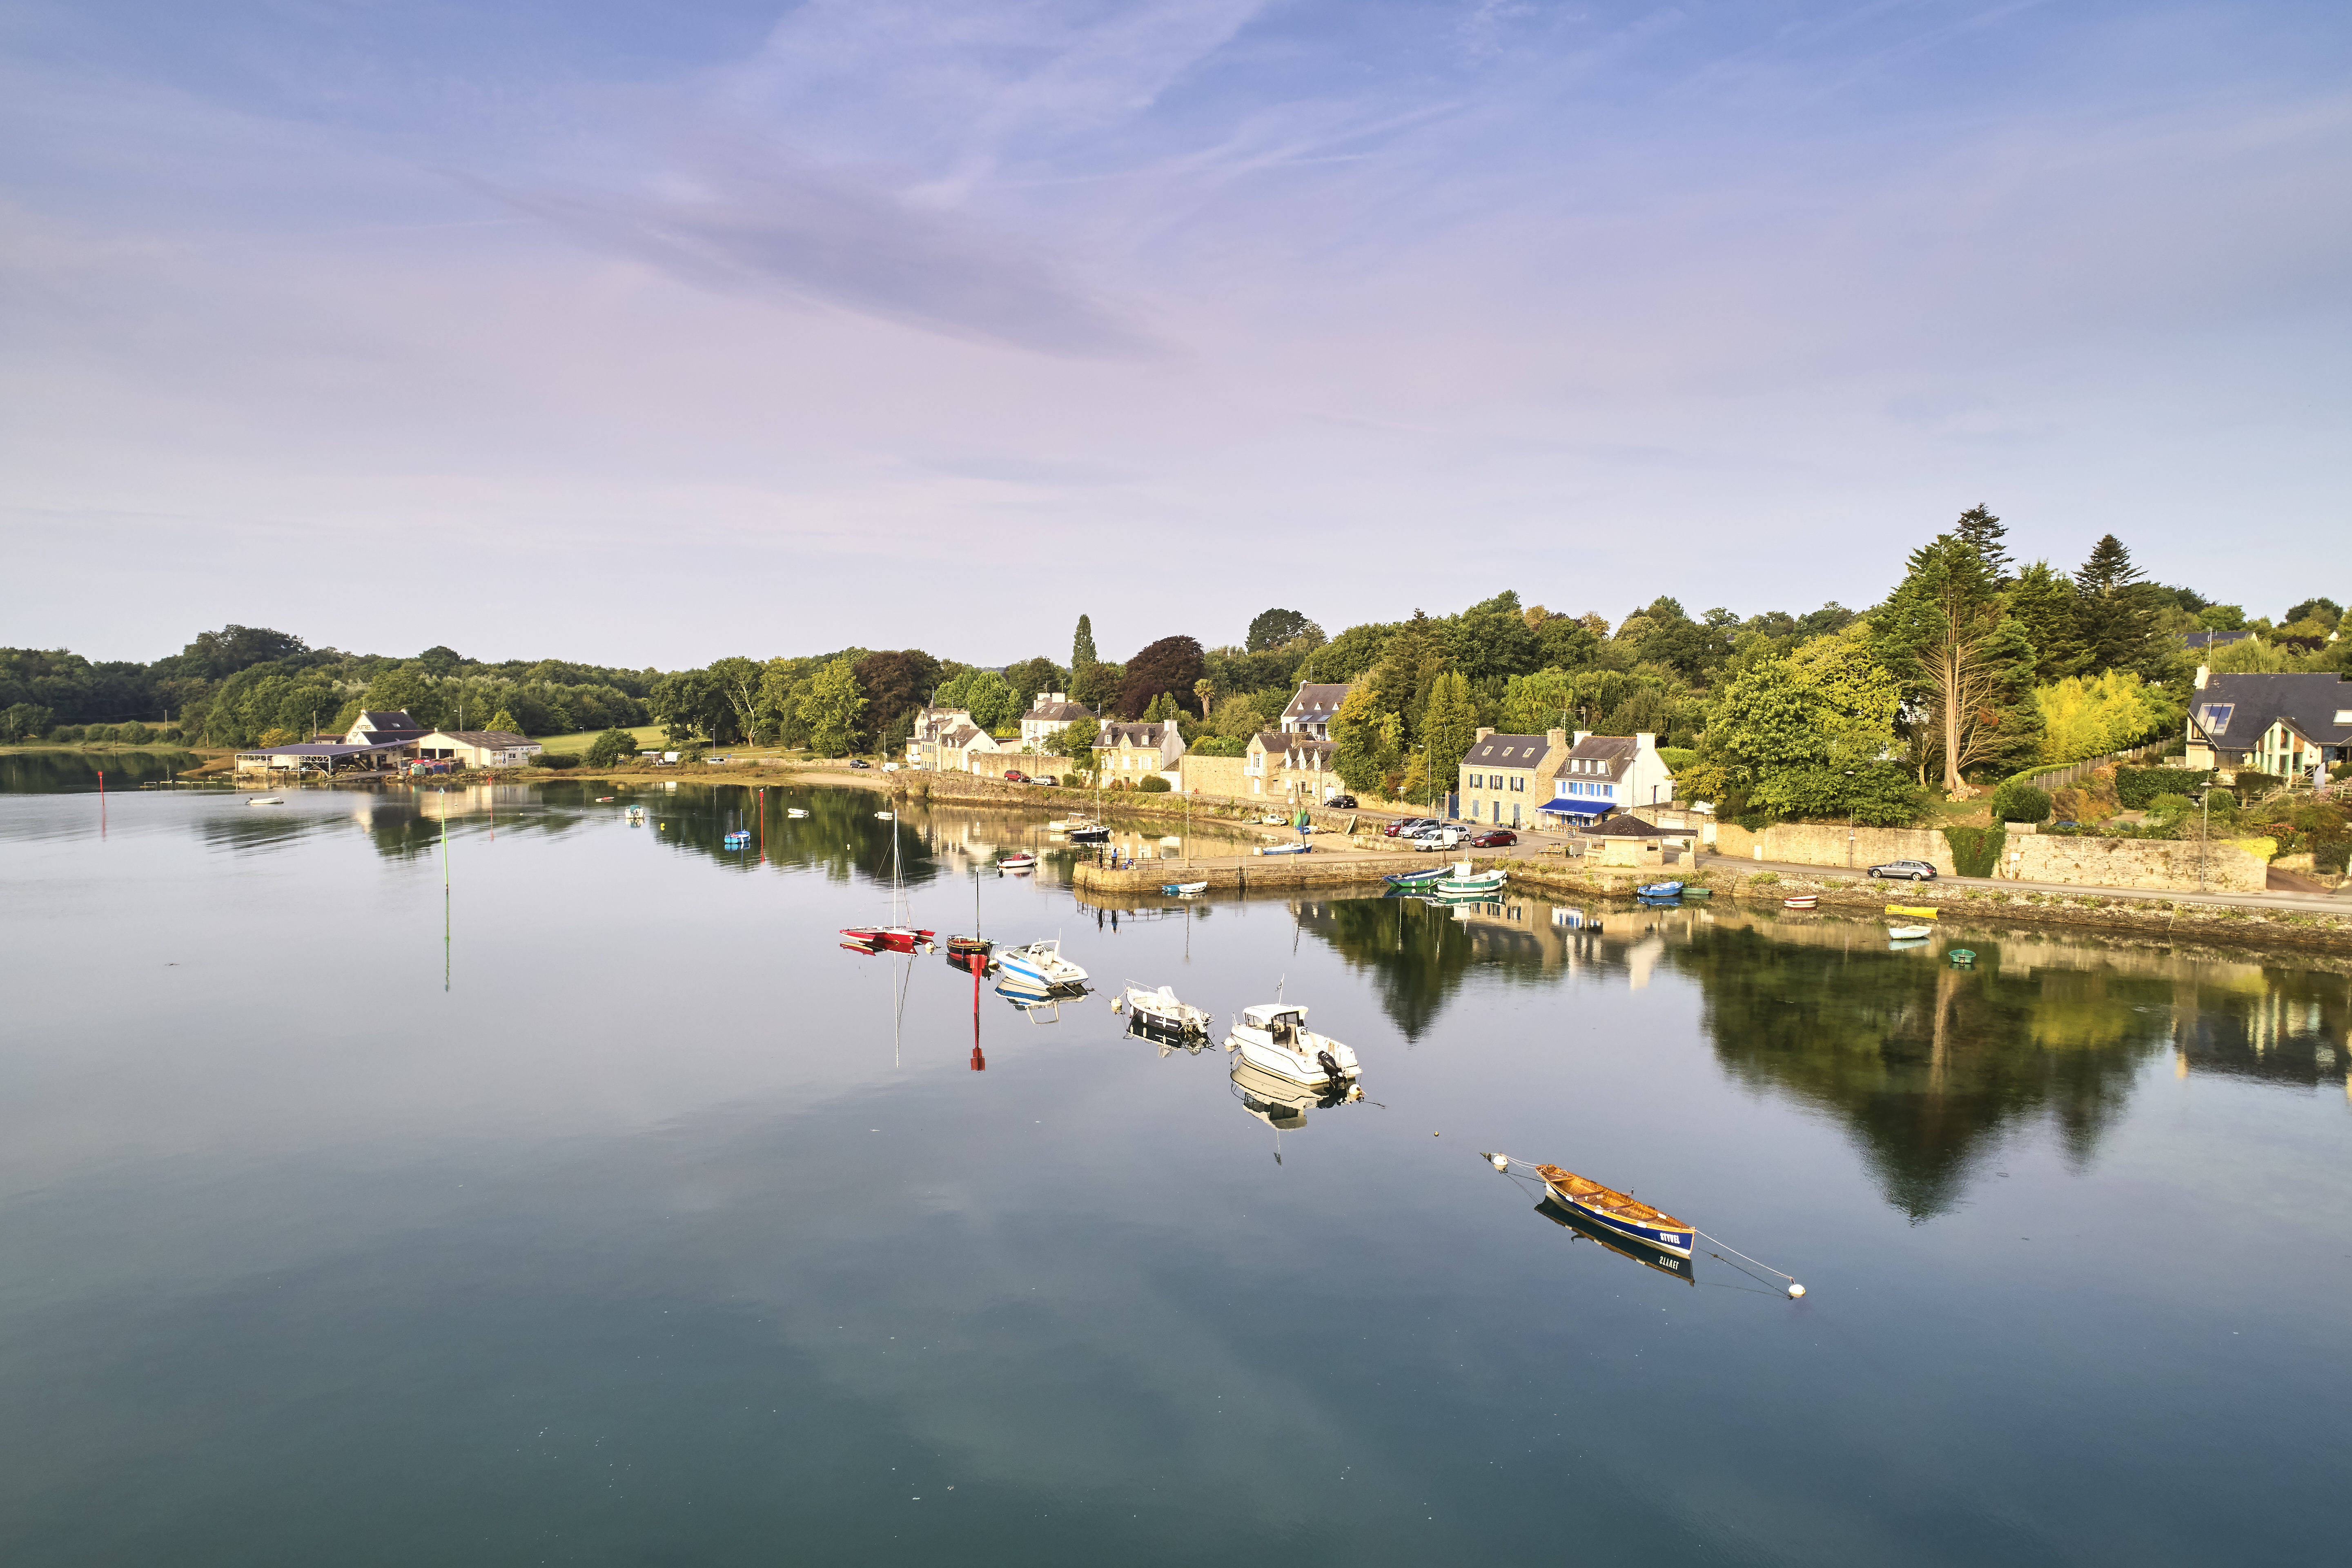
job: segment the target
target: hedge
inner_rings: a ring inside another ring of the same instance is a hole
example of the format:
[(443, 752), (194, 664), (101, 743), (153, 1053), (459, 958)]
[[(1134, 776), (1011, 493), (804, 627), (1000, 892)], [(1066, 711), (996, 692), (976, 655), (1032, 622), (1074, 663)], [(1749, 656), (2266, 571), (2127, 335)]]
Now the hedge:
[(1987, 828), (1948, 827), (1942, 830), (1951, 847), (1956, 873), (1963, 877), (1986, 878), (1992, 876), (2000, 860), (2005, 847), (2006, 830), (1998, 826)]
[(2005, 781), (1993, 792), (1990, 805), (1996, 824), (2011, 821), (2041, 823), (2049, 820), (2053, 813), (2053, 798), (2049, 793), (2018, 776)]
[(2158, 796), (2165, 795), (2190, 795), (2213, 782), (2213, 772), (2164, 767), (2144, 768), (2116, 768), (2115, 777), (2117, 800), (2125, 809), (2145, 809)]

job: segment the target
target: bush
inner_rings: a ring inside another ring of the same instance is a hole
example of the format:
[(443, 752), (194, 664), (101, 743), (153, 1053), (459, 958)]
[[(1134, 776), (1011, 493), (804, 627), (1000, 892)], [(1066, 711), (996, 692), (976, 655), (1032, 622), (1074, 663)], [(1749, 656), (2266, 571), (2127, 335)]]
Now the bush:
[(1698, 762), (1699, 754), (1696, 749), (1677, 746), (1663, 746), (1658, 748), (1658, 755), (1670, 771), (1678, 775)]
[(2280, 777), (2250, 768), (2239, 769), (2233, 776), (2232, 784), (2241, 799), (2278, 788), (2285, 782)]
[(583, 758), (575, 753), (562, 753), (542, 752), (532, 758), (532, 765), (544, 769), (562, 770), (572, 768), (581, 764)]
[(1749, 879), (1750, 885), (1760, 886), (1777, 885), (1780, 879), (1780, 873), (1768, 871), (1756, 874)]
[(2153, 806), (2161, 795), (2186, 795), (2212, 781), (2211, 770), (2199, 771), (2177, 768), (2134, 768), (2119, 767), (2115, 770), (2115, 786), (2119, 804), (2126, 809), (2146, 809)]
[(2011, 778), (1997, 787), (1991, 798), (1991, 812), (1996, 822), (2042, 823), (2052, 819), (2053, 801), (2048, 793), (2021, 779)]
[(1167, 793), (1171, 791), (1172, 787), (1165, 778), (1158, 774), (1151, 774), (1144, 777), (1136, 787), (1142, 793)]
[(1956, 874), (1966, 877), (1983, 878), (1993, 876), (2005, 848), (2006, 834), (2002, 827), (1996, 826), (1989, 828), (1947, 827), (1943, 831), (1952, 849)]
[(614, 727), (600, 733), (591, 743), (586, 752), (586, 761), (589, 765), (599, 768), (612, 767), (634, 756), (638, 749), (636, 738), (627, 730)]

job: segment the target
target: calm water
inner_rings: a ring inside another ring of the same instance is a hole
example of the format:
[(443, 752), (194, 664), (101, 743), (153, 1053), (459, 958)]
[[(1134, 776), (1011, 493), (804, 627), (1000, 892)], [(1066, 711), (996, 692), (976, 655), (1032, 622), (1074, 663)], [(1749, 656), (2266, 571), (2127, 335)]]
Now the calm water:
[[(215, 792), (123, 794), (0, 795), (7, 1000), (0, 1047), (0, 1559), (11, 1563), (2214, 1563), (2321, 1557), (2336, 1538), (2352, 1381), (2340, 1344), (2352, 1278), (2352, 1145), (2342, 969), (1969, 933), (1972, 973), (1853, 922), (1605, 912), (1599, 935), (1538, 899), (1451, 913), (1403, 900), (1224, 901), (1109, 918), (1043, 879), (973, 878), (994, 847), (1034, 839), (1034, 819), (940, 810), (878, 823), (872, 795), (722, 790), (645, 791), (646, 827), (572, 787), (467, 795), (299, 791), (275, 809)], [(1101, 984), (1166, 981), (1221, 1016), (1282, 992), (1361, 1054), (1369, 1098), (1279, 1131), (1237, 1098), (1222, 1051), (1167, 1054), (1123, 1036), (1100, 995), (1032, 1017), (945, 966), (844, 952), (835, 929), (886, 912), (892, 839), (924, 923), (1013, 938), (1055, 934)], [(1624, 1184), (1806, 1283), (1805, 1300), (1708, 1257), (1685, 1283), (1577, 1237), (1475, 1156), (1496, 1147)], [(748, 854), (720, 847), (736, 825), (765, 828)]]

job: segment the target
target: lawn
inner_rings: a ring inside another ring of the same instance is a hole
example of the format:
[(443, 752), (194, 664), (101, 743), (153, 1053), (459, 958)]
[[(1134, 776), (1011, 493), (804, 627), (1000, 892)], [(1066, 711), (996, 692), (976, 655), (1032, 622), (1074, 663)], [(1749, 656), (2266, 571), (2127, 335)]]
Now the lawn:
[[(537, 737), (538, 742), (548, 753), (584, 753), (602, 731), (555, 736)], [(636, 737), (639, 750), (652, 749), (661, 745), (664, 730), (659, 724), (632, 727), (628, 732)]]

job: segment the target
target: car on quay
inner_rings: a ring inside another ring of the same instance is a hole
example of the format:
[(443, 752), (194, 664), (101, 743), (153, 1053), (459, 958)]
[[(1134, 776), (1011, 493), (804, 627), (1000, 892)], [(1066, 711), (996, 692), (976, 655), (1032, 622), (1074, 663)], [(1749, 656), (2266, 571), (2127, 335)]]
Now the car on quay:
[(1866, 875), (1873, 879), (1909, 879), (1919, 881), (1937, 879), (1938, 873), (1930, 863), (1915, 859), (1898, 859), (1867, 868)]
[(1470, 837), (1468, 842), (1471, 847), (1486, 848), (1513, 846), (1518, 842), (1515, 831), (1505, 828), (1492, 828)]
[(1005, 781), (1020, 784), (1027, 784), (1033, 782), (1030, 776), (1016, 768), (1004, 771), (1002, 776)]
[(1412, 842), (1415, 851), (1450, 850), (1460, 847), (1466, 837), (1459, 828), (1440, 825), (1423, 828), (1412, 836)]
[(1384, 836), (1394, 837), (1410, 837), (1414, 834), (1427, 828), (1442, 826), (1438, 819), (1426, 817), (1412, 817), (1401, 819), (1388, 825), (1383, 830)]
[(1357, 799), (1352, 795), (1344, 794), (1333, 796), (1326, 803), (1327, 808), (1339, 810), (1354, 810), (1358, 808)]
[(847, 767), (854, 770), (866, 770), (871, 768), (873, 764), (862, 758), (850, 758), (847, 763)]

